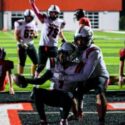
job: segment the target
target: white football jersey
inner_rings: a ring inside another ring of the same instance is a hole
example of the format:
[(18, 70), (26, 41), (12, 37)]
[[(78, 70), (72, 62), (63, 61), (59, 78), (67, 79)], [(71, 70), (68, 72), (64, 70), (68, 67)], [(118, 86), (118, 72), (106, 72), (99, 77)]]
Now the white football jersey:
[[(71, 65), (64, 69), (61, 64), (56, 64), (53, 72), (55, 73), (53, 74), (59, 73), (59, 75), (62, 71), (62, 73), (67, 75), (71, 75), (75, 73), (80, 73), (82, 68), (83, 68), (84, 64), (83, 63), (75, 64), (77, 63), (72, 63)], [(70, 91), (70, 92), (74, 91), (77, 86), (78, 83), (74, 82), (66, 81), (57, 80), (56, 77), (55, 79), (53, 75), (52, 81), (54, 82), (54, 86), (53, 87), (54, 89), (58, 89), (66, 91)]]
[(30, 37), (30, 33), (33, 33), (34, 31), (37, 32), (37, 25), (35, 21), (34, 20), (29, 23), (26, 23), (25, 20), (19, 20), (14, 23), (15, 29), (15, 30), (19, 30), (20, 32), (20, 36), (23, 42), (26, 43), (33, 43), (33, 39), (31, 38)]
[(85, 65), (84, 66), (84, 67), (81, 72), (82, 73), (78, 73), (73, 75), (67, 76), (69, 75), (65, 76), (64, 80), (65, 79), (66, 81), (75, 82), (73, 81), (78, 82), (85, 81), (89, 79), (90, 78), (95, 78), (101, 76), (107, 78), (109, 78), (109, 74), (106, 67), (103, 57), (102, 53), (100, 49), (100, 48), (93, 44), (90, 44), (92, 45), (85, 50), (83, 52), (80, 57), (79, 57), (81, 61), (83, 61)]
[(47, 16), (48, 17), (44, 18), (43, 27), (41, 32), (41, 36), (39, 44), (41, 46), (51, 46), (49, 47), (53, 46), (57, 46), (58, 44), (58, 40), (59, 34), (62, 28), (63, 23), (64, 25), (64, 20), (63, 20), (59, 18), (58, 18), (55, 20), (54, 21), (52, 20)]

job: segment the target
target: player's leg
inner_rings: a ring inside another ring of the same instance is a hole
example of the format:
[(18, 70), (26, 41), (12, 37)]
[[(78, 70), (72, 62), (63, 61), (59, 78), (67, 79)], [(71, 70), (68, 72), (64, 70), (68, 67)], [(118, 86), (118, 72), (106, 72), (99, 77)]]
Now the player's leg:
[(31, 67), (31, 74), (34, 78), (36, 67), (37, 69), (38, 63), (38, 56), (34, 45), (33, 44), (29, 45), (29, 46), (27, 50), (27, 53), (29, 57), (33, 63)]
[(105, 96), (105, 92), (107, 84), (108, 79), (103, 77), (99, 77), (96, 82), (98, 83), (97, 87), (95, 89), (97, 95), (96, 96), (96, 103), (97, 109), (99, 120), (99, 125), (104, 125), (105, 123), (105, 117), (107, 109), (107, 100)]
[(61, 119), (60, 124), (64, 125), (63, 123), (67, 122), (65, 123), (68, 124), (67, 117), (71, 108), (72, 102), (72, 98), (66, 93), (62, 91), (58, 90), (47, 90), (39, 88), (34, 88), (34, 92), (35, 104), (38, 112), (40, 116), (40, 118), (42, 121), (46, 121), (46, 118), (44, 108), (44, 104), (55, 107), (62, 107), (63, 109), (63, 111), (61, 115)]
[(39, 50), (38, 54), (39, 58), (38, 56), (39, 61), (38, 62), (38, 66), (35, 72), (35, 77), (38, 77), (40, 73), (44, 68), (46, 64), (48, 57), (48, 56), (45, 50), (46, 50), (44, 46), (39, 46)]
[(98, 115), (99, 117), (99, 125), (104, 125), (105, 123), (105, 117), (107, 109), (106, 103), (107, 104), (106, 98), (104, 93), (101, 93), (97, 95), (96, 96), (97, 101), (96, 102)]
[(51, 47), (50, 46), (49, 51), (48, 55), (49, 53), (50, 63), (50, 68), (53, 68), (55, 66), (55, 62), (57, 55), (57, 47)]
[(27, 54), (27, 52), (26, 48), (23, 48), (23, 47), (19, 45), (18, 48), (18, 55), (19, 59), (18, 72), (19, 74), (23, 74), (24, 72), (24, 68)]

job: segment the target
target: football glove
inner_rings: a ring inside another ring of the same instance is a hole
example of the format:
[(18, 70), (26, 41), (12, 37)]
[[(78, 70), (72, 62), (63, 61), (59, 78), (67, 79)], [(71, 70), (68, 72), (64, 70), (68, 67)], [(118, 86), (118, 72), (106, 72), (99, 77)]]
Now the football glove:
[(21, 88), (26, 88), (28, 84), (24, 76), (17, 74), (16, 73), (13, 79), (16, 85)]

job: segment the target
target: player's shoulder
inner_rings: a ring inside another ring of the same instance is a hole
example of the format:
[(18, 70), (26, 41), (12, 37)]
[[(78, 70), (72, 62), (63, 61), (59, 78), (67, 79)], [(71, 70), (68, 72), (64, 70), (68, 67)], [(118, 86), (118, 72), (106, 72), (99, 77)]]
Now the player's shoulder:
[(87, 58), (90, 54), (91, 53), (97, 53), (101, 51), (101, 50), (97, 45), (93, 44), (91, 44), (90, 47), (89, 46), (86, 50), (86, 56)]
[(19, 25), (20, 26), (24, 24), (25, 22), (25, 20), (24, 19), (20, 19), (16, 21), (15, 20), (15, 24)]

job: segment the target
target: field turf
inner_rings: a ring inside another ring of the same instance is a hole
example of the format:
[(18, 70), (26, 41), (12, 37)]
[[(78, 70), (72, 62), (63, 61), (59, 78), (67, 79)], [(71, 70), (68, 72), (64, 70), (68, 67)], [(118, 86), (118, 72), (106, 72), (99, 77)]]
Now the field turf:
[[(119, 70), (119, 49), (124, 47), (125, 41), (125, 37), (123, 33), (116, 33), (108, 32), (94, 31), (94, 40), (95, 44), (99, 46), (102, 50), (104, 57), (105, 62), (108, 70), (110, 74), (110, 75), (117, 76), (118, 76)], [(16, 40), (15, 40), (13, 31), (9, 31), (5, 32), (0, 31), (0, 47), (4, 47), (7, 53), (7, 57), (6, 58), (13, 61), (14, 63), (14, 65), (13, 74), (17, 73), (17, 69), (18, 61), (17, 53)], [(31, 62), (29, 58), (27, 58), (26, 63), (24, 74), (24, 75), (29, 77), (31, 76), (30, 72)], [(74, 41), (73, 40), (73, 37), (74, 33), (72, 32), (64, 32), (66, 39), (70, 42)], [(32, 86), (29, 85), (26, 89), (23, 89), (23, 90), (15, 86), (14, 85), (14, 89), (20, 91), (24, 91), (31, 90)], [(35, 47), (38, 48), (39, 40), (39, 36), (36, 40), (35, 38)], [(109, 89), (119, 90), (119, 86), (111, 86), (113, 87), (109, 87)], [(47, 83), (42, 87), (48, 87), (49, 85), (49, 81), (47, 81)], [(59, 40), (59, 47), (61, 42)], [(125, 86), (123, 86), (123, 91), (125, 88)], [(7, 89), (8, 91), (8, 86)]]

